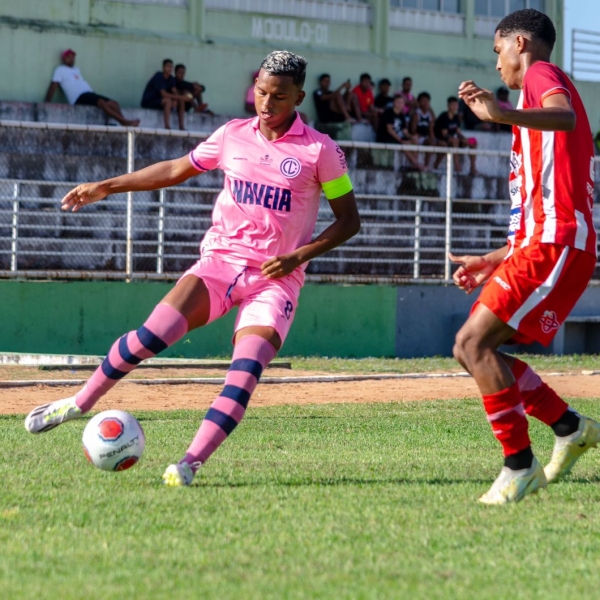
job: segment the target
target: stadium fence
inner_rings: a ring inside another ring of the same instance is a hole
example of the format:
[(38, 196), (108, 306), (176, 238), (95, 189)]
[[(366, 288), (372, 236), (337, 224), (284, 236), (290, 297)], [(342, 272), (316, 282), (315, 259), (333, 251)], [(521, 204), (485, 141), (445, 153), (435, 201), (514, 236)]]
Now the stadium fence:
[[(158, 191), (115, 195), (73, 214), (60, 211), (60, 198), (80, 182), (98, 180), (139, 169), (154, 162), (183, 155), (209, 134), (202, 133), (78, 125), (0, 121), (0, 278), (36, 279), (175, 280), (198, 256), (199, 241), (210, 224), (214, 200), (222, 188), (222, 172), (210, 172), (177, 186)], [(401, 281), (439, 283), (450, 282), (452, 269), (447, 252), (482, 254), (504, 245), (510, 212), (507, 180), (509, 152), (500, 150), (459, 150), (338, 141), (346, 155), (362, 219), (361, 232), (341, 247), (311, 261), (307, 271), (309, 282), (390, 283)], [(405, 155), (406, 151), (416, 152), (422, 162), (428, 153), (432, 167), (440, 155), (440, 163), (431, 173), (412, 170)], [(325, 229), (334, 217), (325, 199), (321, 199), (316, 234)], [(469, 175), (470, 156), (476, 156), (477, 175)], [(595, 221), (600, 227), (600, 212), (595, 208)], [(593, 277), (597, 283), (600, 279), (600, 266)]]

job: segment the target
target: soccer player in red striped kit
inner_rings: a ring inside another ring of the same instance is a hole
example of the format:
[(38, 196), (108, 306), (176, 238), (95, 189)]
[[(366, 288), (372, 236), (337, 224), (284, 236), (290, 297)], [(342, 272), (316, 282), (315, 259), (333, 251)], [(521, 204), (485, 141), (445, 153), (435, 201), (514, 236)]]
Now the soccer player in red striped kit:
[[(454, 275), (454, 282), (468, 294), (486, 282), (468, 319), (456, 336), (454, 356), (472, 375), (480, 388), (485, 409), (494, 434), (503, 447), (504, 467), (489, 491), (479, 499), (486, 504), (505, 504), (517, 501), (567, 474), (581, 455), (600, 441), (600, 424), (574, 411), (521, 360), (498, 351), (499, 346), (507, 342), (529, 343), (535, 341), (548, 345), (587, 286), (596, 265), (596, 238), (592, 218), (594, 183), (593, 143), (589, 123), (579, 94), (567, 76), (549, 61), (556, 37), (555, 27), (547, 16), (533, 9), (524, 9), (508, 15), (497, 25), (493, 50), (498, 54), (497, 69), (508, 88), (522, 90), (517, 109), (500, 109), (492, 92), (479, 87), (472, 81), (462, 82), (458, 93), (478, 117), (486, 121), (511, 124), (513, 132), (509, 182), (511, 201), (511, 214), (507, 245), (484, 256), (449, 256), (459, 267)], [(526, 415), (533, 416), (552, 428), (556, 438), (551, 462), (543, 469), (532, 452)]]

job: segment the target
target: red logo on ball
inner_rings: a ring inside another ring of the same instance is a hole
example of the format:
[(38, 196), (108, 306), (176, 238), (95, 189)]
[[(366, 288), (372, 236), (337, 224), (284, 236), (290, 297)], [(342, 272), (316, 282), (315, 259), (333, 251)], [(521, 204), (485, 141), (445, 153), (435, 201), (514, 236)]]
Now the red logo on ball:
[(136, 464), (138, 460), (138, 456), (131, 456), (126, 458), (125, 458), (115, 465), (114, 470), (117, 471), (122, 471), (126, 470), (130, 468)]
[(98, 434), (101, 439), (105, 441), (116, 441), (124, 433), (124, 425), (120, 420), (114, 417), (108, 417), (101, 421), (98, 426)]

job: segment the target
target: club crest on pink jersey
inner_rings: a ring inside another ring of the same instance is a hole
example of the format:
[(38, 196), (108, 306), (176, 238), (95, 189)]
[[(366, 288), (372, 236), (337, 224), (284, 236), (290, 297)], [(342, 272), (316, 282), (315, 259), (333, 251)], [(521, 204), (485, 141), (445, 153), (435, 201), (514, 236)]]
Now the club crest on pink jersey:
[(301, 164), (299, 160), (293, 157), (289, 157), (284, 159), (281, 163), (280, 167), (280, 171), (283, 175), (289, 179), (295, 178), (300, 174), (301, 170)]
[(105, 441), (116, 441), (124, 433), (124, 424), (118, 419), (113, 417), (109, 417), (102, 420), (98, 425), (98, 436)]
[(551, 331), (559, 328), (560, 324), (557, 319), (556, 315), (554, 311), (545, 311), (540, 320), (541, 325), (543, 333), (550, 333)]

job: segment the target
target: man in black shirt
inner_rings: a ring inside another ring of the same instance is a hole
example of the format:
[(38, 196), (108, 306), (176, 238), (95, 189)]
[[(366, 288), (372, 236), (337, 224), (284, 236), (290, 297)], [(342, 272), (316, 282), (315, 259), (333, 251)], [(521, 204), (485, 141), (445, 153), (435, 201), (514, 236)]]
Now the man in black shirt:
[(381, 113), (392, 106), (394, 99), (389, 93), (391, 88), (391, 83), (389, 79), (384, 78), (379, 81), (378, 88), (379, 86), (379, 92), (375, 98), (374, 101), (375, 108)]
[[(404, 111), (405, 107), (405, 101), (402, 95), (396, 94), (393, 99), (393, 103), (391, 107), (386, 109), (380, 119), (379, 122), (376, 141), (380, 143), (397, 144), (417, 144), (416, 136), (411, 136), (408, 131), (409, 119)], [(405, 151), (404, 154), (412, 166), (420, 171), (424, 170), (424, 166), (419, 163), (415, 152)]]
[(350, 115), (348, 111), (348, 104), (349, 90), (351, 86), (350, 79), (343, 83), (334, 91), (330, 90), (331, 79), (329, 74), (323, 73), (319, 79), (319, 88), (313, 92), (313, 98), (319, 123), (328, 123), (355, 122)]
[[(435, 121), (434, 128), (434, 132), (438, 146), (458, 148), (476, 148), (477, 144), (475, 138), (471, 138), (467, 139), (462, 133), (460, 127), (459, 102), (456, 97), (452, 96), (447, 99), (447, 111), (441, 113)], [(476, 155), (470, 155), (470, 175), (477, 174), (475, 163), (476, 163)], [(454, 158), (454, 167), (456, 172), (461, 172), (461, 156), (455, 153)], [(445, 157), (445, 154), (437, 154), (434, 166), (436, 169)]]
[(203, 102), (202, 95), (205, 91), (205, 86), (196, 82), (185, 81), (186, 67), (182, 64), (175, 65), (175, 86), (178, 92), (185, 100), (186, 108), (193, 108), (194, 112), (213, 115), (212, 111), (208, 110), (208, 104)]
[(141, 106), (144, 108), (163, 110), (165, 128), (170, 130), (170, 113), (173, 108), (177, 109), (179, 120), (179, 129), (185, 130), (184, 120), (186, 103), (184, 98), (178, 93), (176, 88), (175, 79), (172, 75), (173, 69), (173, 61), (166, 58), (163, 62), (163, 69), (155, 74), (147, 84), (142, 97)]

